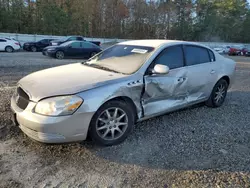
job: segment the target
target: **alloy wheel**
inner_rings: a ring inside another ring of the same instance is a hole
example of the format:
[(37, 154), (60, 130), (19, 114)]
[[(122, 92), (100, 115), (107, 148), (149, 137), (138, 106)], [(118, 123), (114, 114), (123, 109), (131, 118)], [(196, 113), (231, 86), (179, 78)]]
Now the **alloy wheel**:
[(219, 104), (224, 101), (226, 94), (226, 88), (224, 84), (220, 84), (217, 88), (215, 92), (214, 99), (214, 103), (215, 101), (218, 105)]
[(63, 59), (64, 57), (64, 53), (59, 51), (59, 52), (56, 53), (56, 58), (59, 59)]
[(125, 132), (128, 127), (128, 116), (121, 108), (115, 107), (111, 107), (113, 108), (109, 108), (103, 111), (97, 119), (96, 125), (96, 129), (97, 133), (102, 139), (107, 140), (115, 140), (121, 137)]
[(6, 47), (6, 52), (10, 53), (13, 52), (13, 48), (11, 47)]
[(37, 51), (36, 47), (32, 46), (31, 49), (32, 52), (36, 52)]

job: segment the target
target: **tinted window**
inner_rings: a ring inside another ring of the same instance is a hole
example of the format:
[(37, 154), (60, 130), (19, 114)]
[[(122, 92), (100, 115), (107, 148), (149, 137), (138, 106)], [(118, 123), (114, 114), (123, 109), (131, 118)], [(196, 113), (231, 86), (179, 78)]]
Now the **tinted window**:
[(70, 37), (68, 40), (68, 41), (77, 40), (77, 37)]
[(193, 65), (204, 63), (210, 62), (210, 59), (208, 51), (206, 48), (199, 47), (197, 46), (185, 46), (185, 53), (186, 59), (186, 63), (188, 66)]
[(92, 43), (84, 42), (82, 42), (82, 43), (82, 48), (95, 48), (94, 44), (93, 46)]
[(6, 42), (6, 40), (2, 39), (0, 39), (0, 42)]
[(183, 54), (182, 47), (180, 46), (174, 46), (166, 49), (161, 53), (157, 59), (156, 58), (155, 64), (159, 64), (166, 65), (171, 69), (182, 67), (184, 64), (183, 58)]
[(77, 41), (78, 40), (82, 41), (84, 39), (81, 37), (77, 37)]
[(71, 47), (74, 48), (80, 48), (81, 47), (80, 42), (75, 42), (71, 44)]
[(42, 39), (44, 40), (39, 41), (44, 44), (48, 43), (48, 40), (46, 39)]
[(210, 50), (208, 50), (211, 62), (214, 62), (215, 61), (215, 57), (214, 53)]

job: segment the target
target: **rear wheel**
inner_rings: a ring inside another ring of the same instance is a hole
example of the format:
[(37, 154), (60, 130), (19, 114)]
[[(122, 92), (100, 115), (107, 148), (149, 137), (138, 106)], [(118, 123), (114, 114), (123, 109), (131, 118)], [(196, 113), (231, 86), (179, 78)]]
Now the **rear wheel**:
[(37, 50), (38, 49), (34, 46), (32, 46), (31, 49), (32, 52), (36, 52)]
[(6, 52), (10, 53), (14, 51), (13, 47), (9, 46), (8, 45), (5, 49)]
[(213, 108), (219, 107), (224, 103), (227, 93), (228, 85), (227, 81), (223, 79), (222, 79), (218, 81), (214, 87), (211, 94), (209, 98), (206, 102), (206, 105), (210, 107), (215, 107)]
[(111, 145), (115, 145), (120, 143), (126, 139), (131, 131), (133, 130), (134, 124), (134, 119), (133, 110), (131, 110), (131, 106), (125, 102), (116, 100), (105, 103), (97, 112), (96, 112), (91, 121), (90, 126), (89, 132), (91, 137), (93, 141), (100, 145), (110, 146)]
[(56, 58), (59, 59), (63, 59), (64, 57), (64, 52), (60, 51), (57, 51), (56, 54)]

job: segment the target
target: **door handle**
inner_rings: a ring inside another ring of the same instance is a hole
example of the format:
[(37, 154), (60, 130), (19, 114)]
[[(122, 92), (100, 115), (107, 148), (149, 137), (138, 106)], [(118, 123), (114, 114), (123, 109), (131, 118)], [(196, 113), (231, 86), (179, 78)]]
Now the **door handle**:
[(213, 74), (217, 71), (213, 70), (209, 73)]

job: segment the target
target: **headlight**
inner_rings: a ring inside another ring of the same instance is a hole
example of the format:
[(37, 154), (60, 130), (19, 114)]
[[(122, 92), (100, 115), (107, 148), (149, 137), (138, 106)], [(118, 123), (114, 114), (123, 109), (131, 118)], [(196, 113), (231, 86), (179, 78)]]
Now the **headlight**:
[(49, 49), (46, 51), (55, 51), (55, 49)]
[(80, 97), (72, 95), (73, 96), (64, 96), (56, 97), (45, 99), (37, 103), (36, 107), (35, 108), (35, 112), (42, 115), (52, 116), (56, 116), (69, 115), (74, 113), (80, 106), (83, 102), (83, 101)]

